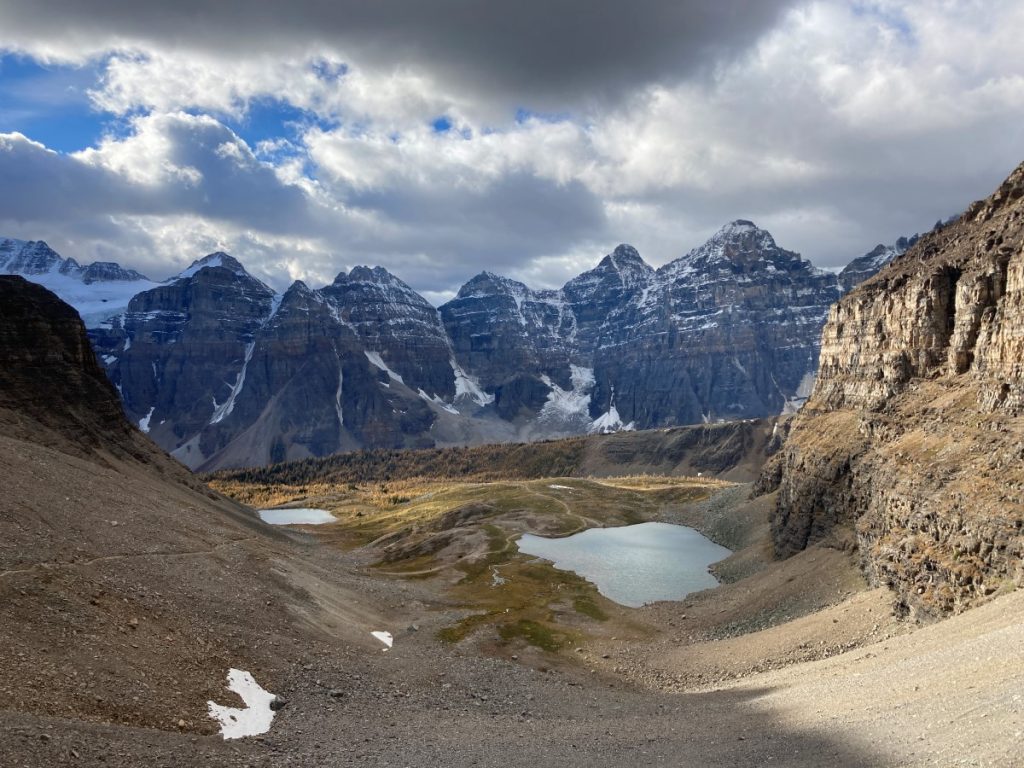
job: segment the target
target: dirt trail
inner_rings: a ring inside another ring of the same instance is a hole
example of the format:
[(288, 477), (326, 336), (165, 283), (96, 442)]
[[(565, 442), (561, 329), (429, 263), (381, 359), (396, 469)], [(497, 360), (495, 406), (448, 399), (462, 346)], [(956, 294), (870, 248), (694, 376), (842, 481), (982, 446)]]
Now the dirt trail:
[(213, 547), (204, 549), (164, 552), (124, 553), (100, 556), (83, 560), (59, 562), (40, 562), (25, 568), (0, 571), (0, 578), (17, 575), (27, 574), (39, 569), (48, 570), (64, 568), (76, 568), (123, 560), (136, 560), (154, 558), (188, 557), (207, 556), (224, 549), (237, 546), (245, 542), (252, 542), (256, 541), (255, 537), (245, 537), (219, 544)]

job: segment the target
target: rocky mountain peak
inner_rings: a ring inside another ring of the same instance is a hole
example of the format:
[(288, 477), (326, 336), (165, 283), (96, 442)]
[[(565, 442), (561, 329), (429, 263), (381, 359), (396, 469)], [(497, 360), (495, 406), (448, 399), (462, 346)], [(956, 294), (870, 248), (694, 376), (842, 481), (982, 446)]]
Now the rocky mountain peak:
[(45, 241), (25, 241), (6, 239), (0, 242), (0, 267), (6, 272), (25, 275), (62, 274), (75, 274), (82, 269), (74, 259), (66, 259), (57, 254)]
[(302, 280), (295, 280), (288, 288), (283, 295), (282, 304), (286, 304), (310, 298), (314, 296), (314, 291), (307, 286)]
[(681, 258), (662, 267), (659, 272), (674, 280), (698, 274), (707, 275), (721, 273), (741, 274), (798, 270), (818, 272), (796, 253), (778, 247), (772, 235), (749, 220), (737, 219), (725, 225), (702, 245)]
[(581, 274), (567, 283), (564, 289), (573, 301), (577, 302), (584, 299), (586, 295), (596, 290), (605, 291), (612, 289), (630, 288), (645, 282), (654, 274), (654, 269), (645, 262), (635, 248), (626, 244), (621, 244), (600, 261), (596, 267)]
[(460, 299), (487, 296), (519, 296), (526, 295), (530, 289), (524, 284), (515, 280), (485, 270), (472, 278), (461, 287), (456, 298)]
[(200, 259), (195, 261), (185, 270), (179, 273), (177, 279), (191, 278), (204, 268), (213, 268), (218, 267), (226, 269), (238, 275), (250, 276), (240, 262), (225, 252), (218, 251), (207, 255)]
[(759, 228), (750, 220), (737, 219), (725, 225), (709, 240), (707, 244), (721, 245), (723, 249), (723, 255), (727, 258), (737, 258), (749, 253), (770, 250), (778, 248), (772, 235), (766, 230)]
[(98, 261), (86, 266), (82, 272), (82, 279), (85, 284), (90, 284), (96, 282), (131, 281), (147, 280), (149, 279), (134, 269), (127, 269), (114, 262), (104, 262)]
[(332, 284), (324, 289), (324, 293), (346, 305), (357, 304), (408, 305), (427, 309), (432, 316), (435, 308), (407, 284), (395, 275), (382, 267), (356, 266), (347, 275), (341, 272)]
[(589, 276), (605, 279), (614, 276), (623, 287), (631, 287), (643, 282), (650, 278), (654, 271), (642, 258), (639, 253), (634, 247), (627, 244), (619, 244), (612, 253), (604, 257), (595, 269), (579, 277), (585, 278)]
[(353, 268), (351, 272), (348, 276), (349, 280), (355, 282), (365, 282), (379, 284), (392, 284), (401, 282), (397, 277), (384, 268), (379, 266), (371, 267), (359, 265)]
[(849, 263), (839, 274), (839, 281), (844, 291), (848, 291), (877, 273), (894, 259), (904, 253), (920, 239), (920, 235), (916, 234), (910, 237), (899, 237), (894, 245), (879, 244), (869, 252)]

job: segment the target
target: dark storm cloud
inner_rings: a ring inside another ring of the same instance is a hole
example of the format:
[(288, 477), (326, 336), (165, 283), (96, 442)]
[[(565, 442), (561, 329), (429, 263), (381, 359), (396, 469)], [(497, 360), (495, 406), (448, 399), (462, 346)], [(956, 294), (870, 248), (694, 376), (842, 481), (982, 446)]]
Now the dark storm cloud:
[(130, 0), (7, 0), (0, 9), (0, 25), (7, 40), (31, 49), (40, 45), (54, 51), (101, 50), (118, 46), (151, 45), (212, 51), (216, 53), (305, 52), (323, 44), (377, 68), (412, 68), (433, 73), (446, 82), (491, 97), (499, 95), (524, 107), (563, 109), (572, 104), (627, 95), (634, 88), (653, 81), (677, 81), (722, 56), (743, 50), (772, 25), (792, 0), (636, 0), (632, 1), (550, 0), (543, 2), (480, 2), (476, 0), (296, 0), (287, 3), (234, 0), (180, 0), (174, 3)]

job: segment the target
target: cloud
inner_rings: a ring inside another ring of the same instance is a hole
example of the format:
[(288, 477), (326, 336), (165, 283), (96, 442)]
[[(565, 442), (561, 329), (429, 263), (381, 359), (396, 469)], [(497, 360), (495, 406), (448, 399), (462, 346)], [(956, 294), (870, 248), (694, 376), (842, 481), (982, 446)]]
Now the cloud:
[(566, 105), (620, 98), (648, 82), (681, 79), (718, 58), (740, 52), (773, 25), (790, 0), (715, 0), (636, 0), (628, 4), (603, 0), (549, 0), (545, 2), (481, 3), (470, 0), (378, 0), (294, 1), (287, 4), (246, 0), (180, 0), (174, 3), (98, 0), (86, 4), (73, 0), (54, 0), (43, 5), (33, 0), (7, 0), (0, 9), (1, 42), (9, 48), (59, 60), (79, 61), (86, 57), (124, 49), (199, 52), (233, 60), (259, 50), (281, 60), (299, 58), (310, 49), (333, 50), (368, 69), (423, 72), (479, 99), (502, 98), (533, 109), (565, 109)]
[[(441, 161), (415, 174), (404, 173), (399, 158), (381, 177), (358, 173), (354, 181), (336, 170), (353, 161), (351, 153), (331, 153), (329, 135), (316, 134), (326, 145), (314, 153), (323, 182), (293, 173), (288, 161), (277, 166), (259, 159), (246, 142), (213, 117), (174, 113), (134, 117), (126, 136), (107, 136), (97, 147), (70, 155), (59, 154), (18, 134), (0, 135), (0, 177), (22, 181), (0, 187), (0, 233), (48, 239), (53, 246), (81, 260), (114, 258), (159, 278), (176, 271), (204, 252), (223, 248), (241, 256), (257, 275), (282, 288), (293, 278), (319, 285), (328, 282), (341, 270), (365, 263), (382, 263), (416, 286), (445, 296), (485, 265), (510, 271), (539, 254), (556, 253), (605, 226), (601, 202), (578, 180), (559, 182), (511, 165), (470, 171), (471, 165)], [(430, 151), (414, 145), (393, 147), (400, 156)], [(442, 144), (447, 139), (423, 137), (424, 143)]]
[[(619, 242), (631, 242), (655, 266), (682, 255), (732, 218), (751, 218), (820, 266), (838, 267), (882, 242), (922, 229), (987, 194), (1024, 158), (1024, 52), (1015, 32), (1024, 26), (1024, 7), (1014, 0), (968, 2), (817, 0), (799, 3), (742, 4), (683, 3), (606, 8), (555, 3), (542, 20), (533, 6), (431, 6), (366, 3), (347, 9), (349, 27), (323, 4), (282, 17), (275, 6), (257, 4), (228, 23), (236, 5), (140, 4), (120, 18), (121, 3), (67, 4), (67, 22), (56, 31), (23, 2), (0, 7), (0, 45), (71, 61), (88, 61), (102, 73), (91, 89), (93, 107), (117, 118), (113, 130), (83, 152), (64, 156), (15, 133), (0, 138), (0, 178), (18, 181), (0, 187), (0, 234), (46, 238), (79, 259), (114, 258), (161, 278), (208, 250), (227, 249), (279, 288), (292, 278), (319, 284), (360, 263), (384, 265), (435, 301), (483, 268), (496, 269), (540, 287), (553, 287), (594, 264)], [(280, 111), (274, 135), (243, 138), (261, 110)], [(385, 12), (408, 14), (385, 24)]]

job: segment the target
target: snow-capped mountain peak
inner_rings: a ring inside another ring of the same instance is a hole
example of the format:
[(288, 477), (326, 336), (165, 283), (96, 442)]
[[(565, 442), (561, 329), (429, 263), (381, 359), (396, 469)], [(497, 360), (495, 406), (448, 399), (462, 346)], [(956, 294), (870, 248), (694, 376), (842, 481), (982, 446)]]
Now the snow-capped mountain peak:
[(178, 274), (175, 279), (187, 279), (193, 277), (202, 269), (218, 267), (227, 269), (240, 276), (249, 274), (245, 269), (242, 264), (233, 257), (226, 253), (219, 251), (207, 255), (202, 258), (195, 261), (187, 268)]
[(74, 274), (82, 270), (80, 266), (74, 259), (66, 259), (57, 254), (45, 241), (25, 241), (10, 239), (5, 239), (0, 242), (0, 267), (5, 273), (18, 274), (25, 276), (51, 274)]
[(72, 258), (64, 258), (43, 241), (27, 241), (4, 238), (0, 240), (0, 272), (20, 275), (49, 289), (77, 310), (88, 328), (95, 328), (109, 322), (111, 318), (123, 312), (134, 295), (157, 285), (134, 270), (128, 270), (113, 262), (96, 262), (84, 267)]

